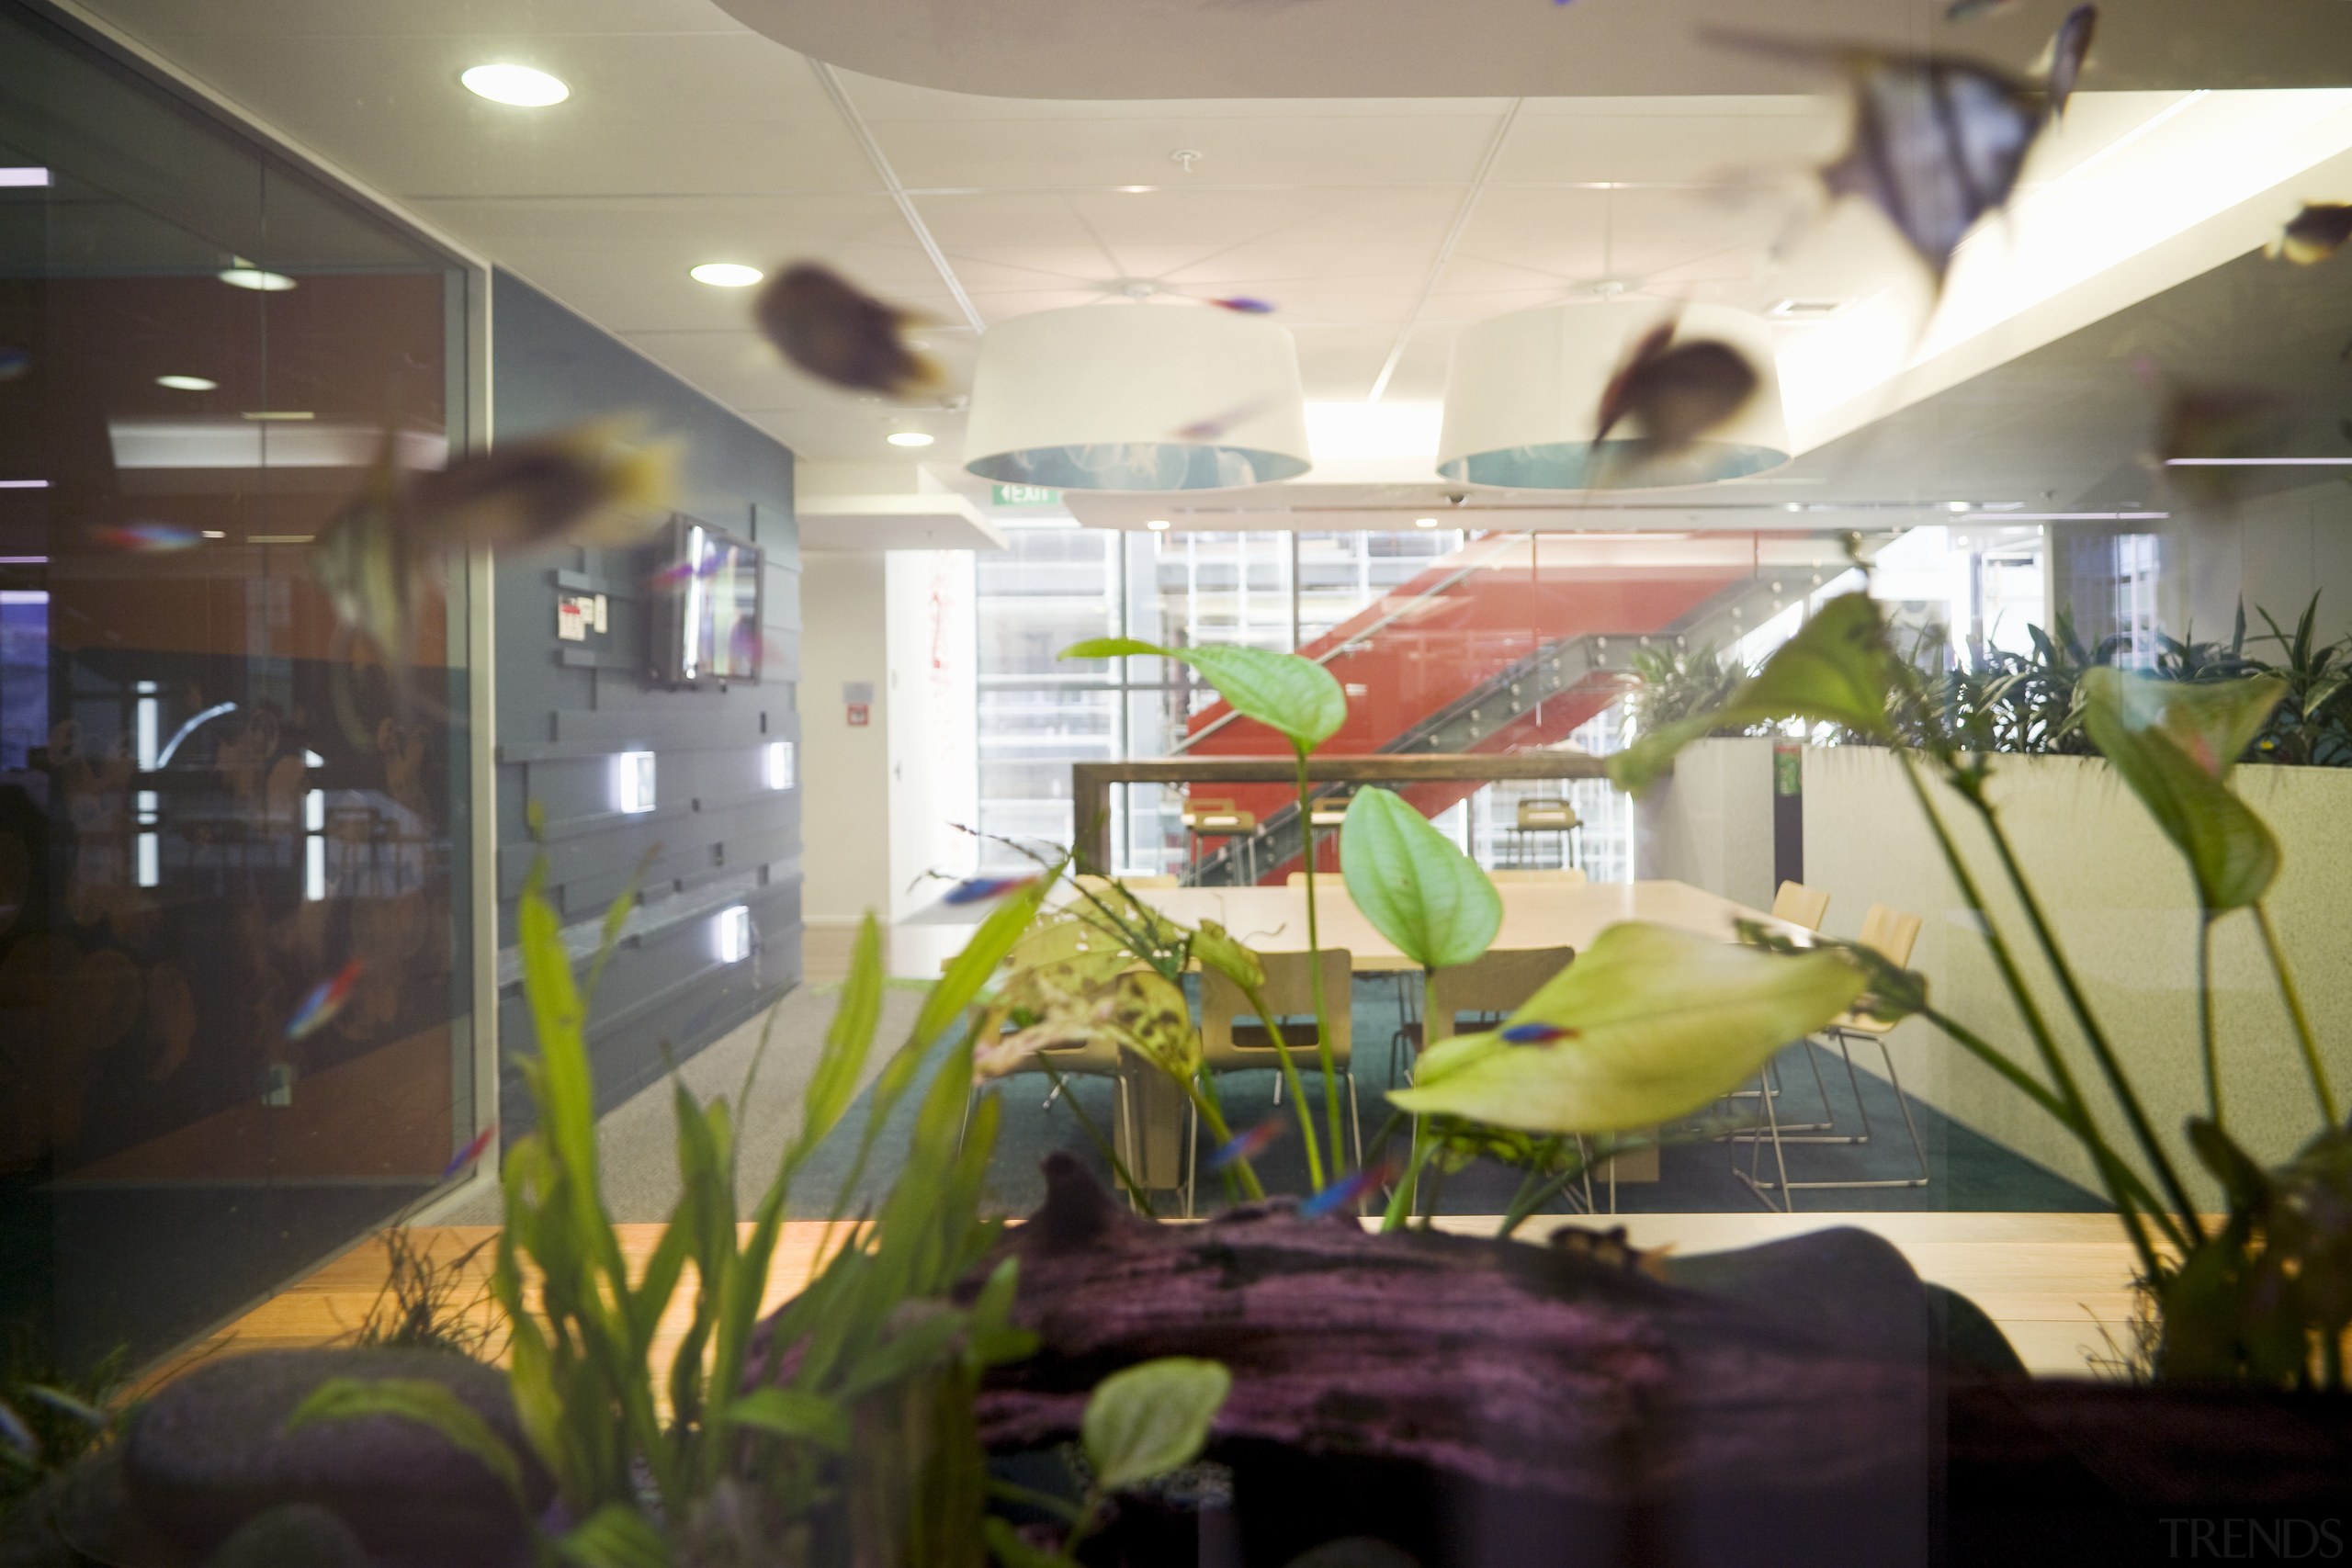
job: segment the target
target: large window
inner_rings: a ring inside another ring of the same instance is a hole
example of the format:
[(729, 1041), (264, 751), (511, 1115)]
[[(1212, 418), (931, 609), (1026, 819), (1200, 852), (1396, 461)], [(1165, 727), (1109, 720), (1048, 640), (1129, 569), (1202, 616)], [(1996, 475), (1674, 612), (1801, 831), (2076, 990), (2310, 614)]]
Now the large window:
[(394, 433), (406, 457), (431, 463), (466, 438), (466, 270), (78, 39), (9, 7), (0, 20), (0, 1316), (38, 1318), (67, 1361), (122, 1344), (153, 1353), (298, 1271), (429, 1191), (477, 1124), (469, 931), (466, 602), (463, 563), (420, 598), (407, 647), (375, 650), (343, 629), (315, 578), (316, 543)]

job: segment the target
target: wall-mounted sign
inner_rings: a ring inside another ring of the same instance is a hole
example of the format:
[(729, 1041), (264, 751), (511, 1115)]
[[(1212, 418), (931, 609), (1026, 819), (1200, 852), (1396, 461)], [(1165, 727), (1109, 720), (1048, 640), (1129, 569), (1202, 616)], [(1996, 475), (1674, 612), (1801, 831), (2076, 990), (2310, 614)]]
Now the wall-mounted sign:
[(591, 633), (602, 635), (608, 631), (608, 602), (605, 594), (563, 592), (559, 593), (557, 604), (557, 633), (560, 641), (584, 641)]
[(1033, 485), (997, 483), (992, 486), (992, 504), (1001, 507), (1043, 507), (1060, 506), (1063, 502), (1063, 492), (1058, 489)]
[(875, 684), (870, 682), (845, 682), (842, 685), (842, 695), (847, 723), (853, 727), (865, 727), (870, 724), (871, 709), (875, 697)]

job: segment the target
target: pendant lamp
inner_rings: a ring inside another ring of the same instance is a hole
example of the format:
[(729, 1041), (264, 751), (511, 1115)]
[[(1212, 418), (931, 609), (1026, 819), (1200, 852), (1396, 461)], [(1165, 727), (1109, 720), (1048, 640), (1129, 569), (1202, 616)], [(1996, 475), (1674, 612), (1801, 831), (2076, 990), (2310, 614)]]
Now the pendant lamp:
[[(1770, 326), (1763, 318), (1726, 307), (1701, 304), (1676, 307), (1660, 302), (1627, 300), (1539, 307), (1487, 321), (1466, 329), (1456, 342), (1449, 374), (1440, 444), (1439, 473), (1452, 482), (1523, 490), (1635, 489), (1704, 484), (1746, 477), (1781, 467), (1791, 456)], [(1739, 350), (1759, 375), (1758, 390), (1738, 414), (1683, 451), (1662, 458), (1650, 453), (1637, 421), (1626, 420), (1597, 445), (1593, 440), (1603, 391), (1637, 341), (1668, 319), (1678, 320), (1675, 342), (1713, 338)]]
[(1209, 307), (1108, 303), (1037, 312), (990, 326), (982, 338), (967, 424), (966, 468), (996, 482), (1095, 491), (1190, 491), (1254, 485), (1296, 478), (1310, 468), (1297, 354), (1288, 332), (1275, 324)]

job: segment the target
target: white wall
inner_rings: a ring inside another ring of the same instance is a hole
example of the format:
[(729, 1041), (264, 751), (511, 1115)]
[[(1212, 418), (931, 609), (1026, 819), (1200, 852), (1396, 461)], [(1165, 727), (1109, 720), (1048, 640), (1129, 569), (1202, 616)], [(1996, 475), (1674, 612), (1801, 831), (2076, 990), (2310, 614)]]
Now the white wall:
[(1775, 888), (1772, 756), (1774, 742), (1770, 737), (1709, 739), (1694, 743), (1677, 758), (1674, 772), (1636, 804), (1636, 875), (1644, 880), (1680, 880), (1758, 908), (1770, 908)]
[[(2333, 479), (2243, 503), (2233, 518), (2202, 520), (2177, 531), (2165, 543), (2186, 556), (2176, 580), (2185, 587), (2185, 609), (2197, 638), (2226, 641), (2242, 596), (2253, 635), (2267, 632), (2256, 610), (2267, 610), (2289, 633), (2314, 592), (2319, 592), (2318, 640), (2330, 641), (2352, 630), (2352, 486)], [(2276, 645), (2256, 644), (2250, 651), (2277, 662), (2283, 656)], [(2177, 622), (2165, 629), (2179, 636)]]
[[(800, 694), (804, 920), (819, 924), (853, 922), (868, 909), (887, 914), (891, 908), (889, 726), (893, 704), (888, 683), (885, 556), (811, 553), (804, 556), (802, 592), (804, 627)], [(876, 701), (869, 726), (858, 728), (846, 723), (841, 688), (850, 681), (872, 683)]]
[(899, 919), (935, 902), (944, 886), (925, 874), (968, 875), (978, 867), (978, 842), (963, 829), (978, 823), (975, 557), (968, 551), (894, 551), (887, 557), (887, 642), (889, 692), (888, 872), (891, 918)]
[[(2184, 1119), (2204, 1108), (2193, 986), (2197, 914), (2186, 870), (2138, 803), (2096, 759), (2008, 757), (1996, 761), (1992, 794), (2028, 877), (2175, 1159), (2203, 1199), (2214, 1195), (2177, 1136)], [(1826, 931), (1853, 937), (1871, 902), (1884, 902), (1926, 917), (1913, 966), (1927, 975), (1939, 1007), (2025, 1062), (2034, 1052), (1891, 752), (1864, 747), (1808, 750), (1804, 775), (1807, 882), (1832, 894)], [(2339, 1095), (2352, 1095), (2352, 919), (2343, 897), (2343, 867), (2352, 856), (2352, 771), (2247, 766), (2233, 774), (2242, 795), (2270, 824), (2285, 849), (2286, 866), (2268, 900)], [(2215, 970), (2227, 1117), (2233, 1133), (2266, 1161), (2282, 1157), (2319, 1126), (2313, 1096), (2249, 916), (2239, 914), (2216, 926)], [(1914, 1020), (1894, 1032), (1894, 1053), (1906, 1087), (1961, 1121), (2096, 1190), (2090, 1166), (2044, 1113), (1925, 1022)], [(1939, 786), (1935, 795), (2006, 932), (2028, 943), (1984, 837), (1963, 820), (1963, 806)], [(2035, 963), (2042, 1009), (2065, 1038), (2075, 1035), (2054, 986)], [(2069, 1059), (2087, 1090), (2098, 1084), (2098, 1067), (2077, 1043)], [(2110, 1117), (2114, 1146), (2128, 1153), (2129, 1136)], [(1692, 783), (1678, 763), (1677, 788)]]

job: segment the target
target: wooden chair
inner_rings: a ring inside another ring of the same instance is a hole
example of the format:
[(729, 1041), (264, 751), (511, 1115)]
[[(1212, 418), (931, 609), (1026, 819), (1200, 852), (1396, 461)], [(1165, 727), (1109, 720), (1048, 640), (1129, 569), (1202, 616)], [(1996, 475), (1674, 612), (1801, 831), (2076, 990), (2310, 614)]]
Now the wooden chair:
[(1181, 818), (1188, 836), (1188, 860), (1196, 866), (1204, 840), (1240, 838), (1241, 882), (1245, 886), (1256, 881), (1248, 841), (1259, 825), (1254, 813), (1238, 808), (1231, 798), (1187, 797)]
[[(1860, 1134), (1842, 1136), (1791, 1136), (1780, 1126), (1770, 1095), (1762, 1097), (1767, 1127), (1744, 1138), (1751, 1146), (1750, 1169), (1734, 1172), (1771, 1207), (1770, 1192), (1780, 1192), (1781, 1209), (1793, 1213), (1793, 1192), (1802, 1190), (1926, 1188), (1931, 1175), (1915, 1121), (1885, 1040), (1894, 1025), (1860, 1012), (1850, 1012), (1831, 1023), (1825, 1032), (1840, 1050), (1861, 1126)], [(1791, 1180), (1786, 1166), (1785, 1145), (1792, 1143), (1833, 1143), (1859, 1146), (1871, 1143), (1871, 1126), (1851, 1055), (1851, 1043), (1861, 1039), (1877, 1043), (1912, 1148), (1917, 1175), (1901, 1178)], [(1907, 966), (1923, 924), (1920, 917), (1874, 904), (1867, 911), (1859, 941), (1898, 967)], [(1768, 1141), (1774, 1152), (1777, 1179), (1765, 1179), (1759, 1169), (1761, 1150)], [(1809, 1039), (1801, 1045), (1810, 1058), (1815, 1044)]]
[(1351, 789), (1311, 797), (1309, 805), (1309, 825), (1315, 830), (1336, 829), (1341, 827), (1354, 793)]
[(1578, 867), (1566, 866), (1558, 868), (1498, 868), (1487, 871), (1489, 880), (1498, 886), (1514, 884), (1524, 885), (1582, 885), (1588, 882), (1588, 874)]
[[(1258, 1018), (1254, 1005), (1237, 984), (1213, 970), (1204, 970), (1201, 976), (1201, 1026), (1204, 1072), (1281, 1071), (1281, 1052), (1287, 1049), (1303, 1082), (1317, 1081), (1321, 1066), (1315, 1037), (1313, 969), (1307, 953), (1261, 953), (1266, 979), (1261, 994), (1275, 1017)], [(1357, 1166), (1363, 1159), (1361, 1117), (1352, 1069), (1351, 954), (1346, 950), (1325, 949), (1320, 955), (1325, 998), (1330, 1015), (1330, 1046), (1335, 1070), (1346, 1088)], [(1197, 1154), (1197, 1114), (1187, 1139), (1187, 1211), (1189, 1214)]]
[(1560, 797), (1531, 797), (1519, 801), (1515, 813), (1514, 857), (1523, 863), (1528, 858), (1527, 852), (1531, 834), (1549, 833), (1559, 836), (1563, 865), (1573, 863), (1575, 836), (1582, 822), (1572, 803)]
[[(1829, 903), (1829, 895), (1789, 879), (1778, 885), (1770, 913), (1776, 919), (1815, 932), (1820, 929)], [(1823, 1121), (1783, 1123), (1780, 1130), (1782, 1135), (1804, 1134), (1807, 1141), (1845, 1142), (1848, 1137), (1836, 1134), (1836, 1121), (1818, 1064), (1808, 1046), (1804, 1058), (1815, 1077), (1823, 1110)], [(1767, 1100), (1777, 1100), (1783, 1091), (1776, 1062), (1768, 1061), (1760, 1076), (1760, 1089), (1736, 1090), (1724, 1098), (1737, 1100), (1760, 1096)], [(1736, 1132), (1720, 1140), (1739, 1144), (1764, 1135), (1759, 1130)]]
[(1795, 881), (1782, 881), (1776, 891), (1770, 912), (1773, 918), (1818, 932), (1826, 917), (1830, 897), (1826, 892), (1811, 889)]

